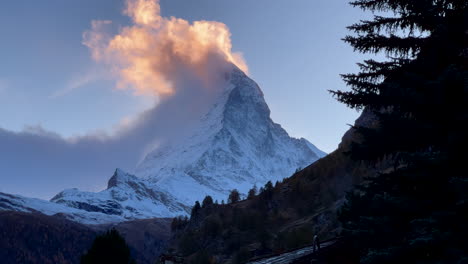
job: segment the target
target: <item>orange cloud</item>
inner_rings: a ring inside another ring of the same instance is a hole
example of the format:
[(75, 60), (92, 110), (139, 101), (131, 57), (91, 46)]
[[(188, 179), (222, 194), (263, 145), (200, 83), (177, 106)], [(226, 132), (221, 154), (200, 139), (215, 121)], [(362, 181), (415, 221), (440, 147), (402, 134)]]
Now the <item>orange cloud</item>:
[(210, 21), (196, 21), (192, 23), (182, 19), (172, 17), (168, 18), (161, 17), (159, 0), (127, 0), (126, 7), (123, 13), (132, 19), (133, 25), (122, 28), (116, 36), (108, 36), (104, 28), (111, 21), (93, 21), (91, 30), (83, 34), (83, 43), (89, 47), (94, 60), (108, 64), (119, 78), (117, 88), (133, 88), (137, 93), (154, 94), (161, 96), (167, 96), (176, 92), (177, 88), (175, 83), (181, 75), (189, 73), (203, 83), (209, 83), (220, 63), (229, 64), (234, 64), (247, 73), (248, 68), (241, 54), (232, 52), (231, 34), (227, 26), (222, 23)]

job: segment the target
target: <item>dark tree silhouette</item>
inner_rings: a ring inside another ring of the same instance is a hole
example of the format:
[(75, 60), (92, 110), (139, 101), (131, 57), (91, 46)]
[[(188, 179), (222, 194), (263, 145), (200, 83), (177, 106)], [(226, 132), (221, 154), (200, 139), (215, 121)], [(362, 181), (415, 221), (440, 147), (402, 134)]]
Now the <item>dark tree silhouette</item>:
[(209, 206), (213, 205), (213, 200), (211, 196), (207, 195), (202, 202), (202, 207), (205, 208)]
[(247, 199), (251, 200), (252, 199), (256, 196), (257, 192), (257, 187), (255, 184), (254, 187), (251, 188), (248, 192)]
[(187, 216), (178, 216), (174, 218), (173, 219), (171, 223), (171, 231), (176, 231), (183, 230), (187, 224), (188, 224), (189, 220)]
[(237, 189), (233, 189), (229, 195), (228, 199), (228, 203), (234, 203), (239, 201), (240, 199), (240, 194)]
[(194, 206), (191, 211), (191, 217), (192, 217), (196, 216), (198, 212), (201, 208), (199, 201), (196, 201)]
[(271, 199), (271, 196), (272, 198), (274, 188), (272, 182), (270, 181), (268, 181), (263, 188), (261, 192), (262, 197), (266, 199), (267, 200)]
[(468, 1), (452, 0), (361, 0), (350, 3), (354, 6), (377, 13), (382, 12), (395, 14), (387, 17), (375, 15), (373, 20), (359, 22), (348, 28), (356, 34), (343, 39), (358, 51), (368, 53), (386, 52), (388, 61), (367, 60), (359, 64), (360, 73), (342, 75), (352, 91), (332, 91), (339, 101), (355, 109), (364, 110), (366, 115), (375, 117), (376, 123), (354, 127), (358, 140), (350, 146), (349, 154), (356, 160), (366, 160), (388, 165), (386, 169), (348, 195), (348, 201), (343, 208), (340, 216), (344, 229), (343, 234), (351, 239), (361, 257), (361, 263), (460, 263), (468, 260), (467, 226), (468, 216), (468, 179), (462, 160), (467, 160), (467, 152), (468, 90), (467, 86), (468, 74), (467, 67)]
[(81, 264), (97, 264), (108, 263), (123, 264), (136, 263), (131, 257), (130, 250), (126, 243), (124, 239), (118, 232), (116, 229), (111, 229), (105, 233), (96, 237), (91, 247), (86, 254), (81, 257)]

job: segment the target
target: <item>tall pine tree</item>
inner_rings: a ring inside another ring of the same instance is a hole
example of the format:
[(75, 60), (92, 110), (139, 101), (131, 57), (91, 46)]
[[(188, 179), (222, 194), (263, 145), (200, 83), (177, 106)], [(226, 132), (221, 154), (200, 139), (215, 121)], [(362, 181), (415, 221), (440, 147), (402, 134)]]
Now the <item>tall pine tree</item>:
[(96, 237), (90, 249), (81, 258), (81, 264), (102, 264), (106, 263), (121, 264), (136, 264), (135, 260), (131, 256), (130, 250), (124, 239), (117, 230), (113, 228), (105, 233)]
[(351, 145), (349, 153), (353, 159), (388, 164), (387, 168), (348, 195), (348, 199), (340, 214), (344, 236), (350, 238), (363, 263), (468, 263), (468, 174), (464, 164), (468, 159), (468, 132), (466, 128), (468, 119), (468, 0), (357, 0), (350, 4), (376, 14), (372, 20), (361, 21), (347, 28), (354, 33), (343, 39), (359, 52), (374, 53), (385, 52), (388, 61), (367, 60), (358, 64), (361, 70), (358, 74), (346, 74), (342, 76), (350, 87), (351, 91), (332, 91), (338, 100), (357, 110), (364, 109), (376, 117), (377, 123), (369, 127), (353, 127), (360, 140)]

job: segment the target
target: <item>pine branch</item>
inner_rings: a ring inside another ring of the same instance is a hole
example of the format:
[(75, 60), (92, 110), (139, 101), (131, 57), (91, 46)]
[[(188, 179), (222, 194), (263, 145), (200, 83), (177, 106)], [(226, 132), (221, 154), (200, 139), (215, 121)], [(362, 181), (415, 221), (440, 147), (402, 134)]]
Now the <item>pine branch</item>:
[(365, 74), (359, 73), (361, 74), (345, 74), (341, 75), (343, 79), (347, 84), (349, 86), (355, 91), (358, 92), (364, 91), (365, 92), (378, 92), (379, 90), (380, 85), (380, 81), (378, 81), (384, 78), (378, 74), (375, 76), (361, 76), (363, 75), (367, 75)]
[(407, 60), (392, 59), (391, 61), (380, 62), (373, 60), (366, 60), (362, 63), (357, 63), (358, 67), (360, 68), (361, 72), (357, 74), (342, 74), (341, 76), (348, 84), (348, 81), (359, 81), (370, 82), (376, 84), (380, 83), (382, 81), (395, 70), (400, 67), (407, 63)]
[(418, 53), (422, 46), (425, 42), (426, 38), (424, 37), (400, 37), (392, 34), (388, 36), (377, 34), (368, 34), (364, 36), (346, 36), (343, 40), (348, 43), (356, 50), (363, 53), (377, 53), (383, 51), (390, 55), (395, 55), (404, 58), (408, 57), (409, 55), (414, 56)]
[(378, 93), (368, 92), (361, 92), (357, 93), (353, 91), (334, 91), (328, 90), (338, 101), (343, 103), (347, 105), (351, 108), (359, 111), (365, 109), (363, 108), (367, 107), (371, 109), (374, 106), (379, 106), (378, 97)]
[(353, 7), (358, 7), (364, 10), (376, 11), (380, 11), (382, 12), (399, 10), (403, 5), (409, 1), (399, 0), (357, 0), (359, 1), (354, 1), (350, 3)]
[(433, 6), (438, 6), (442, 3), (448, 1), (444, 0), (358, 0), (350, 3), (353, 7), (358, 7), (364, 10), (383, 12), (391, 11), (395, 13), (407, 13), (417, 11), (425, 11), (429, 10)]
[(422, 30), (424, 29), (413, 21), (418, 18), (416, 16), (400, 17), (390, 17), (374, 16), (374, 20), (361, 20), (360, 22), (347, 27), (347, 29), (356, 33), (360, 33), (377, 34), (382, 31), (389, 33), (393, 33), (399, 30), (404, 29), (408, 29), (412, 34), (415, 29)]

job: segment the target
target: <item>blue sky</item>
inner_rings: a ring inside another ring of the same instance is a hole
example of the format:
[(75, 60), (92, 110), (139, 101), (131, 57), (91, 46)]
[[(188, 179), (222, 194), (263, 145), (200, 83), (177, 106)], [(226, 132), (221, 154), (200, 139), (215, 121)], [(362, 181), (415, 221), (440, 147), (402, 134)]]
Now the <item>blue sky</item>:
[[(212, 20), (224, 23), (229, 27), (234, 51), (242, 52), (249, 67), (249, 75), (261, 86), (272, 113), (272, 119), (283, 126), (292, 136), (304, 137), (326, 152), (333, 152), (347, 128), (347, 124), (354, 122), (359, 113), (335, 101), (326, 90), (346, 88), (338, 74), (356, 71), (355, 63), (367, 57), (356, 53), (340, 39), (347, 34), (345, 27), (365, 17), (361, 10), (352, 8), (346, 1), (306, 0), (285, 1), (257, 0), (253, 1), (201, 0), (161, 0), (162, 15), (179, 17), (190, 21), (199, 20)], [(88, 48), (83, 45), (83, 32), (90, 29), (92, 20), (112, 20), (115, 30), (130, 23), (130, 19), (122, 15), (123, 0), (50, 0), (44, 1), (8, 0), (2, 2), (0, 13), (0, 59), (0, 128), (15, 132), (44, 129), (65, 137), (110, 131), (125, 117), (132, 117), (152, 106), (155, 100), (146, 96), (136, 96), (132, 91), (115, 89), (115, 80), (108, 78), (93, 78), (99, 74), (100, 68), (91, 57)], [(0, 177), (3, 187), (0, 191), (12, 192), (47, 198), (55, 189), (40, 193), (32, 189), (16, 188), (19, 183)], [(103, 185), (92, 183), (83, 188), (97, 189)], [(54, 188), (61, 188), (66, 185), (66, 178), (63, 184)]]
[[(308, 0), (282, 1), (261, 0), (251, 1), (200, 0), (196, 1), (180, 0), (162, 0), (161, 7), (163, 16), (175, 16), (190, 20), (211, 20), (223, 22), (230, 28), (232, 34), (233, 50), (242, 52), (249, 66), (251, 76), (261, 86), (272, 112), (273, 119), (284, 126), (291, 135), (305, 137), (324, 150), (329, 152), (335, 149), (348, 125), (357, 117), (357, 113), (336, 102), (326, 90), (345, 88), (338, 74), (355, 71), (355, 65), (362, 57), (340, 40), (347, 33), (345, 27), (363, 17), (361, 10), (352, 8), (344, 1), (312, 1)], [(132, 96), (130, 91), (115, 90), (113, 82), (104, 80), (92, 82), (59, 97), (51, 97), (91, 71), (95, 64), (90, 57), (88, 49), (82, 44), (82, 33), (89, 28), (92, 19), (112, 20), (123, 25), (128, 24), (128, 18), (121, 14), (124, 5), (123, 1), (107, 0), (62, 1), (58, 0), (40, 1), (5, 1), (0, 12), (0, 30), (2, 37), (0, 56), (4, 62), (0, 64), (0, 127), (18, 131), (29, 125), (40, 125), (47, 129), (66, 136), (81, 134), (99, 129), (109, 129), (125, 116), (131, 116), (149, 107), (151, 99)]]

